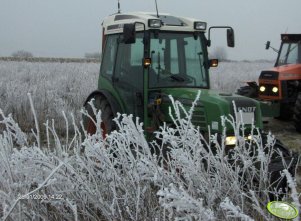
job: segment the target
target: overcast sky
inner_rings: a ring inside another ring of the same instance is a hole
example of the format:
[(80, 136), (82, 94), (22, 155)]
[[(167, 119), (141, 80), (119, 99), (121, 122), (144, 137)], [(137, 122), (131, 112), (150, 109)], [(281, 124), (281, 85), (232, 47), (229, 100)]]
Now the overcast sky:
[[(99, 52), (101, 43), (101, 23), (103, 18), (108, 15), (117, 12), (117, 0), (18, 0), (0, 0), (0, 56), (8, 56), (19, 50), (25, 50), (31, 52), (36, 56), (53, 57), (83, 57), (85, 53)], [(277, 48), (279, 47), (281, 33), (301, 33), (301, 0), (188, 0), (184, 1), (166, 0), (158, 0), (159, 12), (197, 18), (207, 22), (208, 26), (219, 25), (230, 25), (235, 29), (236, 47), (227, 50), (228, 58), (237, 60), (272, 59), (276, 57), (275, 53), (264, 49), (266, 41), (271, 39), (271, 45)], [(155, 11), (155, 0), (120, 0), (122, 12), (135, 11)], [(221, 46), (226, 47), (225, 31), (216, 31), (212, 33), (212, 47)]]

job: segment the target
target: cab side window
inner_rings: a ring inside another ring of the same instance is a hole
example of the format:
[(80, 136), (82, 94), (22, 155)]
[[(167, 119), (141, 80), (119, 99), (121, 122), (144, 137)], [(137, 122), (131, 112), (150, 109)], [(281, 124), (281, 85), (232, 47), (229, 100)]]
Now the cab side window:
[(118, 52), (117, 56), (115, 74), (114, 76), (116, 80), (117, 79), (130, 87), (133, 87), (139, 90), (141, 90), (143, 86), (143, 69), (142, 65), (143, 51), (144, 46), (143, 43), (143, 35), (139, 32), (136, 37), (136, 43), (132, 44), (125, 44), (121, 42), (119, 44)]
[(116, 56), (117, 49), (118, 43), (117, 44), (118, 39), (118, 35), (108, 35), (106, 38), (105, 49), (103, 53), (103, 57), (100, 73), (105, 76), (109, 76), (111, 77), (113, 75), (114, 67)]

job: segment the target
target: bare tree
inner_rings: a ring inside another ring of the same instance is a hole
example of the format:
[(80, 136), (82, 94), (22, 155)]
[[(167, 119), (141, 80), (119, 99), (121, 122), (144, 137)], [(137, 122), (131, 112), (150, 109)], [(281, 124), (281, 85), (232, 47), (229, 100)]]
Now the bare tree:
[(34, 57), (32, 53), (24, 50), (21, 50), (17, 51), (13, 53), (12, 52), (12, 57), (21, 58), (30, 58)]
[(220, 59), (218, 60), (223, 61), (227, 60), (227, 56), (228, 58), (226, 50), (224, 47), (216, 47), (212, 52), (210, 57)]
[(101, 56), (101, 53), (95, 52), (93, 53), (85, 53), (85, 58), (90, 59), (95, 59), (100, 60)]

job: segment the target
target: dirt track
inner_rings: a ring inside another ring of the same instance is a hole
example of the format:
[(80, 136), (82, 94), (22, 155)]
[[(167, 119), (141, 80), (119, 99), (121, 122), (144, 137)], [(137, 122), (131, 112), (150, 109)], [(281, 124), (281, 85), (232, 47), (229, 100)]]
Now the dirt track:
[(266, 132), (271, 131), (273, 135), (274, 134), (276, 138), (280, 140), (291, 149), (300, 153), (301, 155), (301, 133), (296, 132), (295, 128), (294, 127), (293, 122), (289, 121), (282, 121), (269, 118), (271, 119), (264, 119), (268, 121), (268, 122), (264, 124), (264, 129)]

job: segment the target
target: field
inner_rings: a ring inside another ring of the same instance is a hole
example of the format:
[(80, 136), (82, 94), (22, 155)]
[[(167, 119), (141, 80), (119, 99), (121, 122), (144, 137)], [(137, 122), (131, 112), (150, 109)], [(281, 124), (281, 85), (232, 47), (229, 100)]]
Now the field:
[(52, 62), (0, 61), (0, 76), (1, 74), (0, 89), (1, 108), (5, 114), (11, 113), (13, 117), (20, 125), (24, 131), (29, 132), (34, 126), (33, 116), (30, 110), (30, 106), (28, 97), (28, 93), (31, 94), (38, 117), (39, 122), (44, 122), (46, 118), (50, 120), (54, 119), (57, 131), (63, 131), (60, 129), (66, 125), (63, 117), (62, 110), (66, 113), (73, 113), (78, 124), (80, 117), (79, 110), (81, 109), (85, 99), (92, 90), (96, 89), (98, 72), (99, 68), (99, 63), (68, 63)]
[[(112, 133), (106, 140), (100, 139), (101, 130), (95, 136), (84, 136), (80, 127), (81, 115), (80, 110), (88, 94), (96, 88), (99, 67), (98, 63), (78, 63), (7, 61), (0, 61), (0, 216), (6, 220), (164, 220), (273, 220), (272, 216), (264, 209), (272, 193), (278, 200), (282, 198), (292, 203), (300, 210), (300, 200), (296, 180), (292, 179), (288, 169), (283, 169), (283, 175), (292, 191), (285, 193), (278, 189), (272, 189), (268, 181), (269, 176), (268, 167), (275, 150), (264, 151), (261, 138), (254, 130), (256, 144), (260, 155), (250, 156), (247, 142), (242, 142), (235, 148), (231, 165), (224, 157), (224, 146), (217, 143), (217, 138), (213, 136), (211, 141), (217, 145), (217, 154), (208, 151), (208, 145), (188, 119), (180, 119), (175, 116), (178, 128), (163, 128), (157, 133), (162, 142), (147, 143), (143, 134), (142, 126), (129, 116), (123, 116), (119, 131)], [(221, 62), (218, 68), (211, 70), (211, 85), (213, 89), (229, 92), (233, 92), (248, 80), (256, 80), (261, 70), (271, 67), (274, 63), (266, 61), (250, 62)], [(285, 124), (271, 119), (265, 130), (271, 130), (295, 150), (300, 151), (301, 145), (300, 134), (295, 133), (289, 123)], [(162, 149), (166, 144), (171, 146), (170, 161), (162, 162)], [(269, 134), (266, 138), (267, 147), (272, 147), (274, 140)], [(36, 117), (31, 110), (30, 97), (33, 101)], [(159, 150), (158, 156), (151, 155), (151, 149)], [(181, 107), (174, 102), (173, 108), (177, 110)], [(36, 128), (35, 121), (39, 125), (40, 131)], [(290, 167), (284, 163), (284, 168)]]

